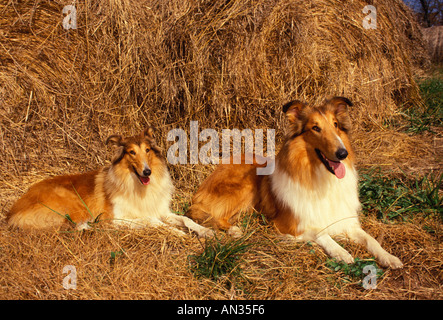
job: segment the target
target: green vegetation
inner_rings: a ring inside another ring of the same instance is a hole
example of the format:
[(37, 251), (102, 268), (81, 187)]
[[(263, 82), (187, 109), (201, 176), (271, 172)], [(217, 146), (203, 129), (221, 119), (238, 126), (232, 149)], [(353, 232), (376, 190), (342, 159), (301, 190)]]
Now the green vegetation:
[(400, 113), (400, 117), (395, 117), (391, 118), (387, 117), (383, 120), (383, 123), (386, 128), (395, 128), (401, 131), (414, 135), (429, 132), (433, 134), (437, 134), (436, 128), (443, 128), (443, 68), (436, 68), (434, 72), (432, 72), (428, 78), (416, 80), (419, 88), (420, 94), (423, 100), (423, 105), (406, 104)]
[(338, 273), (339, 272), (343, 273), (345, 277), (342, 279), (346, 282), (352, 282), (357, 280), (361, 280), (367, 275), (362, 271), (366, 266), (370, 265), (374, 266), (377, 271), (376, 275), (378, 280), (384, 273), (382, 269), (378, 268), (375, 259), (363, 259), (355, 258), (354, 263), (352, 264), (347, 264), (343, 262), (340, 262), (335, 259), (328, 259), (326, 262), (326, 266), (333, 271)]
[(443, 197), (439, 192), (442, 186), (443, 174), (438, 177), (434, 174), (429, 174), (420, 178), (402, 178), (384, 173), (378, 168), (360, 171), (360, 175), (359, 192), (364, 214), (375, 212), (378, 218), (385, 222), (389, 220), (399, 219), (406, 220), (412, 215), (419, 213), (427, 215), (438, 215), (443, 222), (443, 210), (442, 205)]
[(121, 250), (115, 251), (111, 251), (110, 253), (110, 257), (109, 262), (111, 267), (114, 266), (117, 256), (119, 256), (125, 253), (125, 252), (122, 248)]
[(420, 81), (419, 82), (420, 91), (426, 107), (422, 110), (418, 108), (410, 108), (405, 111), (405, 115), (407, 118), (409, 123), (407, 127), (406, 131), (410, 133), (417, 134), (427, 131), (435, 133), (431, 127), (443, 127), (443, 78), (438, 76), (438, 71), (436, 76)]
[(230, 239), (224, 242), (220, 239), (216, 237), (211, 239), (206, 240), (204, 249), (202, 253), (188, 256), (191, 270), (194, 275), (198, 277), (202, 276), (210, 279), (215, 280), (226, 274), (231, 274), (238, 275), (241, 271), (239, 264), (241, 260), (241, 256), (252, 244), (246, 244), (245, 241), (250, 235), (246, 235), (237, 239)]

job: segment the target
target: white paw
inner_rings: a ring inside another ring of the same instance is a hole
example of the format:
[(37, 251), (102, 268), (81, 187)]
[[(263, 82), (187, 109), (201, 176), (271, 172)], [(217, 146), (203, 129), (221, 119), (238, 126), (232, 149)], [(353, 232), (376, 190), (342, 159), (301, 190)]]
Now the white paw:
[(331, 253), (331, 257), (335, 258), (339, 261), (342, 261), (346, 263), (347, 264), (352, 264), (354, 263), (354, 259), (351, 254), (344, 249), (340, 247), (340, 249), (335, 250), (332, 252)]
[(228, 229), (227, 234), (235, 238), (239, 238), (241, 237), (243, 233), (240, 228), (236, 226), (233, 226)]
[(197, 232), (197, 235), (202, 238), (210, 238), (215, 236), (216, 234), (214, 230), (207, 228), (202, 228), (205, 230), (199, 230), (201, 231)]
[(177, 236), (184, 237), (188, 235), (187, 233), (183, 231), (173, 227), (169, 227), (169, 225), (167, 228), (169, 231)]
[(76, 229), (80, 231), (82, 230), (86, 230), (91, 228), (91, 227), (88, 222), (81, 222), (83, 223), (79, 223), (76, 225)]
[(380, 264), (385, 267), (389, 267), (393, 269), (398, 269), (403, 267), (403, 263), (400, 260), (400, 259), (392, 255), (388, 254), (386, 254), (379, 259)]

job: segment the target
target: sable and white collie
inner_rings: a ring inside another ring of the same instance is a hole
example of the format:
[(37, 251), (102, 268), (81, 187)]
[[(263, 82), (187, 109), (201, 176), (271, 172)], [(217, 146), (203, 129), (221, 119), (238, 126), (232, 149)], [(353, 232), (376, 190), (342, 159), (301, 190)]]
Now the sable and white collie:
[(107, 220), (132, 227), (161, 226), (167, 223), (177, 226), (186, 227), (201, 236), (212, 234), (212, 230), (202, 227), (187, 217), (171, 213), (170, 206), (173, 190), (173, 184), (160, 149), (156, 144), (152, 127), (148, 127), (141, 134), (124, 138), (118, 135), (112, 135), (105, 141), (117, 147), (111, 165), (98, 170), (76, 175), (65, 175), (47, 179), (33, 185), (24, 196), (15, 203), (7, 215), (9, 225), (22, 228), (39, 228), (58, 227), (71, 220), (75, 223), (78, 228), (83, 228), (97, 219), (101, 221)]
[(275, 160), (275, 171), (270, 175), (257, 175), (257, 167), (263, 167), (254, 160), (254, 164), (231, 164), (219, 165), (216, 169), (202, 184), (194, 196), (187, 215), (199, 223), (230, 231), (235, 234), (240, 230), (232, 225), (238, 213), (247, 211), (253, 208), (265, 215), (268, 220), (272, 221), (280, 232), (301, 241), (313, 241), (320, 245), (330, 256), (347, 263), (354, 263), (352, 256), (334, 240), (332, 236), (344, 236), (365, 246), (385, 266), (393, 268), (402, 268), (402, 263), (398, 258), (385, 251), (375, 239), (362, 230), (357, 213), (360, 208), (357, 185), (358, 178), (354, 163), (354, 156), (348, 136), (351, 124), (347, 108), (353, 104), (347, 98), (334, 97), (319, 107), (313, 107), (299, 101), (293, 101), (282, 106), (289, 124), (284, 143)]

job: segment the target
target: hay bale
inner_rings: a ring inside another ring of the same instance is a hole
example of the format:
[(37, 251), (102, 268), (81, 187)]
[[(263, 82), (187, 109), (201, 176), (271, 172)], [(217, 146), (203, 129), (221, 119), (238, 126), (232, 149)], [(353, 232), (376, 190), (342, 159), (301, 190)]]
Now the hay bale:
[(429, 51), (431, 58), (433, 62), (439, 63), (443, 62), (443, 26), (435, 26), (428, 28), (422, 28), (423, 37), (427, 44), (427, 47)]
[[(413, 77), (415, 68), (427, 63), (421, 35), (409, 9), (399, 0), (386, 0), (373, 2), (377, 9), (377, 29), (363, 29), (365, 1), (290, 1), (284, 0), (234, 1), (166, 1), (113, 0), (105, 2), (77, 2), (77, 29), (64, 30), (62, 9), (71, 1), (28, 1), (0, 3), (0, 123), (0, 146), (5, 156), (0, 159), (0, 165), (5, 171), (5, 178), (46, 170), (53, 173), (73, 165), (81, 170), (103, 164), (107, 159), (103, 145), (107, 136), (115, 132), (134, 134), (149, 122), (161, 130), (160, 144), (166, 148), (165, 136), (168, 129), (180, 127), (188, 130), (190, 120), (199, 120), (201, 128), (282, 128), (281, 105), (290, 99), (297, 98), (317, 103), (327, 96), (342, 95), (349, 97), (355, 104), (352, 114), (359, 132), (363, 133), (379, 128), (385, 119), (396, 115), (400, 104), (419, 105), (421, 101)], [(277, 129), (277, 141), (283, 130)]]
[[(425, 143), (385, 129), (382, 122), (397, 115), (401, 104), (417, 106), (421, 102), (413, 76), (416, 68), (426, 64), (426, 55), (420, 34), (410, 12), (400, 0), (371, 1), (377, 8), (377, 29), (367, 31), (362, 25), (367, 1), (225, 0), (206, 1), (194, 0), (146, 1), (136, 0), (76, 1), (77, 29), (63, 29), (63, 7), (73, 1), (0, 1), (0, 182), (0, 245), (1, 249), (0, 296), (6, 299), (95, 299), (283, 299), (442, 298), (439, 241), (421, 229), (421, 222), (393, 226), (383, 225), (371, 218), (363, 220), (363, 226), (378, 239), (384, 239), (386, 247), (401, 251), (400, 258), (408, 263), (405, 268), (380, 281), (380, 289), (364, 291), (324, 268), (324, 251), (308, 245), (274, 245), (281, 240), (269, 226), (263, 226), (249, 241), (257, 246), (245, 255), (245, 277), (237, 286), (231, 285), (229, 278), (218, 283), (197, 279), (189, 273), (187, 256), (201, 251), (201, 243), (194, 238), (178, 238), (165, 230), (106, 230), (83, 233), (30, 233), (7, 229), (3, 217), (12, 204), (32, 183), (46, 176), (95, 168), (107, 162), (104, 140), (112, 133), (134, 134), (149, 122), (160, 129), (159, 144), (166, 148), (166, 130), (179, 127), (189, 130), (189, 120), (198, 120), (201, 128), (276, 128), (277, 142), (283, 136), (281, 105), (294, 97), (317, 103), (329, 95), (346, 95), (355, 103), (351, 116), (357, 128), (353, 140), (363, 165), (397, 164), (399, 159), (412, 159), (423, 162), (427, 152)], [(170, 166), (178, 190), (173, 209), (181, 211), (180, 202), (186, 202), (210, 168), (202, 165)], [(80, 271), (79, 290), (65, 290), (62, 286), (64, 266), (72, 264)], [(369, 258), (368, 253), (355, 244), (349, 244), (353, 255)], [(124, 251), (123, 255), (111, 262), (112, 253)]]

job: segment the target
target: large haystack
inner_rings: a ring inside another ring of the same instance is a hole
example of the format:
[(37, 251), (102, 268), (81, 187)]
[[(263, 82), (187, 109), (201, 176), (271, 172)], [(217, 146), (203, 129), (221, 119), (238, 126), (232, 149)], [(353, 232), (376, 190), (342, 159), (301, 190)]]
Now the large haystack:
[(422, 28), (423, 38), (425, 39), (432, 61), (438, 63), (443, 63), (443, 26), (435, 26), (428, 28)]
[[(132, 0), (76, 1), (77, 29), (63, 29), (63, 8), (74, 1), (13, 0), (0, 2), (0, 272), (0, 299), (296, 299), (305, 298), (346, 299), (441, 298), (441, 223), (419, 216), (413, 222), (394, 225), (382, 224), (373, 218), (364, 218), (362, 222), (369, 232), (405, 262), (404, 270), (387, 270), (377, 290), (366, 290), (347, 279), (344, 274), (331, 271), (325, 264), (327, 257), (317, 246), (282, 244), (271, 226), (251, 225), (251, 230), (258, 230), (248, 241), (255, 246), (243, 256), (244, 272), (239, 282), (227, 277), (218, 282), (192, 277), (187, 256), (202, 251), (202, 242), (190, 237), (178, 238), (166, 230), (119, 231), (107, 228), (78, 233), (43, 232), (31, 233), (8, 229), (3, 218), (14, 201), (33, 183), (49, 175), (87, 170), (106, 164), (110, 157), (103, 143), (112, 133), (133, 134), (150, 123), (158, 128), (158, 143), (167, 149), (166, 132), (174, 127), (189, 130), (189, 120), (199, 120), (199, 128), (276, 128), (278, 146), (283, 132), (281, 106), (291, 98), (319, 102), (327, 96), (342, 95), (349, 97), (355, 104), (351, 115), (356, 128), (352, 139), (361, 165), (399, 166), (413, 168), (435, 157), (424, 142), (386, 125), (399, 121), (401, 107), (420, 107), (421, 101), (413, 77), (418, 67), (427, 64), (420, 34), (410, 12), (401, 0), (362, 1), (234, 0), (188, 0), (150, 1)], [(172, 209), (181, 210), (211, 167), (199, 165), (169, 165), (177, 189)], [(78, 290), (65, 290), (62, 285), (65, 265), (74, 265), (78, 272)], [(377, 8), (377, 29), (363, 29), (364, 7), (370, 3)], [(359, 245), (349, 244), (352, 254), (365, 259), (371, 257)]]
[[(277, 142), (282, 133), (281, 104), (295, 98), (319, 103), (325, 96), (340, 95), (349, 97), (355, 104), (352, 114), (357, 128), (356, 143), (359, 150), (364, 150), (368, 131), (383, 130), (383, 121), (396, 116), (400, 105), (418, 106), (421, 102), (413, 78), (415, 68), (426, 62), (420, 33), (407, 7), (399, 0), (370, 1), (377, 9), (377, 29), (363, 29), (365, 1), (297, 1), (277, 0), (243, 1), (157, 1), (114, 0), (103, 2), (78, 2), (76, 6), (77, 28), (68, 30), (63, 27), (63, 7), (72, 1), (3, 1), (0, 5), (0, 136), (2, 180), (28, 175), (82, 170), (104, 164), (107, 158), (103, 142), (110, 133), (135, 133), (149, 122), (160, 129), (159, 144), (167, 148), (166, 130), (179, 127), (189, 130), (189, 120), (198, 120), (201, 128), (277, 128)], [(193, 172), (175, 167), (177, 181)], [(189, 177), (186, 187), (195, 188), (198, 182)]]

